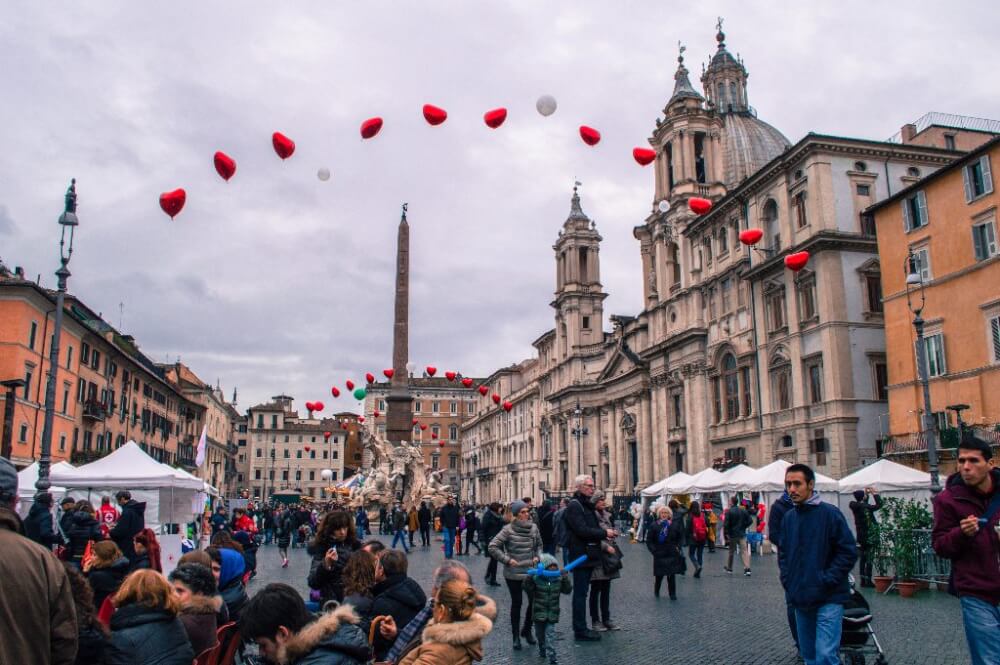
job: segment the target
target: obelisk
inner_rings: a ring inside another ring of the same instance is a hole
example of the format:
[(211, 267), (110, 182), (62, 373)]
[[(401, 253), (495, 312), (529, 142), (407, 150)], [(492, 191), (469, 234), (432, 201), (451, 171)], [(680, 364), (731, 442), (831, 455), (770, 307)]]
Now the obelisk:
[(407, 370), (408, 358), (409, 251), (409, 228), (406, 215), (408, 205), (404, 203), (398, 228), (393, 339), (393, 374), (387, 399), (386, 432), (388, 441), (393, 444), (412, 440), (412, 398), (409, 387), (409, 378)]

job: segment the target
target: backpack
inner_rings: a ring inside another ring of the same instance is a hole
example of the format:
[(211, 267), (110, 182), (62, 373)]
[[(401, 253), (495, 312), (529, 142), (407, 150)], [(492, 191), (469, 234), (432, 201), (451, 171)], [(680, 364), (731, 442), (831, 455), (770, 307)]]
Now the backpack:
[(692, 529), (694, 541), (699, 544), (706, 542), (707, 538), (707, 528), (704, 516), (700, 515), (692, 519)]

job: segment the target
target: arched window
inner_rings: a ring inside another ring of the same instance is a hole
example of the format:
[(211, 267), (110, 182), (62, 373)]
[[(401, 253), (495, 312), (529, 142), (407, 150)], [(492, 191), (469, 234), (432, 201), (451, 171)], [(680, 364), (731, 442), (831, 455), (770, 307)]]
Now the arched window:
[(791, 368), (789, 360), (781, 353), (776, 353), (769, 365), (769, 369), (772, 397), (772, 406), (776, 411), (791, 408), (792, 402)]
[(762, 212), (762, 217), (767, 240), (770, 247), (775, 250), (780, 250), (781, 244), (777, 202), (773, 199), (769, 199), (764, 205)]
[(668, 246), (668, 261), (670, 261), (672, 269), (670, 289), (676, 288), (680, 288), (681, 284), (681, 275), (680, 254), (678, 245), (674, 242), (670, 242)]
[(723, 357), (722, 364), (722, 376), (725, 394), (726, 414), (726, 420), (734, 420), (738, 418), (739, 414), (739, 385), (737, 363), (733, 354), (729, 353)]

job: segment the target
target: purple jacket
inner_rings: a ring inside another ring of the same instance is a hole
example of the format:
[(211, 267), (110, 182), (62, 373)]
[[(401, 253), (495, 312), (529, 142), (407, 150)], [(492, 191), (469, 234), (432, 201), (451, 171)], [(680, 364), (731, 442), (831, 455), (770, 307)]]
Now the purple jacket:
[(959, 596), (971, 596), (996, 605), (1000, 604), (1000, 541), (994, 529), (1000, 521), (1000, 510), (992, 518), (989, 524), (980, 528), (973, 537), (962, 534), (959, 522), (970, 515), (983, 516), (992, 497), (1000, 488), (1000, 469), (993, 469), (991, 473), (993, 484), (993, 493), (989, 496), (982, 496), (965, 485), (958, 472), (948, 478), (945, 489), (934, 499), (934, 522), (932, 536), (933, 549), (941, 556), (951, 560), (954, 584)]

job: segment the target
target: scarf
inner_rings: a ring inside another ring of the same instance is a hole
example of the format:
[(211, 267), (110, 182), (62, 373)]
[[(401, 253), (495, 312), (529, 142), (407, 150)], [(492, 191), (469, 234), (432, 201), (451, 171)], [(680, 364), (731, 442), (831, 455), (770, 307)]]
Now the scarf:
[(671, 520), (665, 519), (660, 522), (661, 526), (658, 536), (658, 542), (661, 544), (665, 543), (667, 539), (670, 526), (671, 526)]

